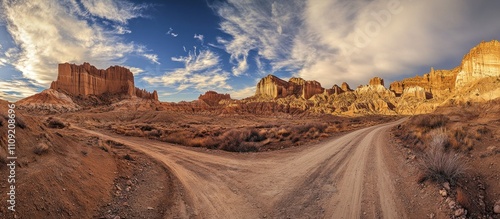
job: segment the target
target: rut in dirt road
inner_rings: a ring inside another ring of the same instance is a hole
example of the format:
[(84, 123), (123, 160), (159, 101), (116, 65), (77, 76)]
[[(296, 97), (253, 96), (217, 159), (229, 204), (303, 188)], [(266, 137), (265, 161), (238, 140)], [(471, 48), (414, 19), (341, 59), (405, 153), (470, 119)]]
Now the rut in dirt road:
[(80, 129), (95, 135), (124, 144), (135, 150), (141, 151), (166, 165), (182, 184), (186, 193), (185, 203), (191, 207), (178, 212), (180, 217), (215, 218), (254, 218), (258, 217), (285, 218), (358, 218), (362, 217), (403, 218), (407, 217), (402, 206), (397, 206), (400, 202), (391, 180), (391, 171), (384, 162), (385, 158), (381, 148), (386, 147), (388, 130), (393, 126), (403, 121), (398, 121), (358, 130), (336, 138), (314, 145), (278, 151), (246, 154), (231, 153), (222, 151), (206, 151), (178, 146), (157, 141), (140, 138), (98, 133), (90, 130)]

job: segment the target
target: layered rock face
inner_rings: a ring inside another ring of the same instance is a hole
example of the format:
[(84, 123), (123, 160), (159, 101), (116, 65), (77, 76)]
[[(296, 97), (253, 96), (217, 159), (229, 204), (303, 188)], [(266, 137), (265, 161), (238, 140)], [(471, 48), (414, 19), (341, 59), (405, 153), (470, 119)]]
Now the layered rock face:
[(61, 90), (73, 95), (94, 95), (99, 96), (104, 94), (119, 95), (124, 95), (130, 97), (138, 97), (148, 99), (159, 100), (156, 91), (152, 93), (134, 87), (134, 78), (132, 72), (126, 68), (118, 66), (112, 66), (105, 70), (101, 70), (87, 63), (80, 65), (65, 63), (58, 66), (58, 77), (56, 81), (53, 81), (50, 88), (56, 90)]
[(455, 85), (456, 75), (457, 69), (451, 70), (434, 70), (434, 68), (431, 68), (430, 72), (421, 76), (417, 76), (413, 78), (408, 78), (401, 81), (396, 81), (390, 84), (390, 90), (394, 92), (397, 96), (401, 96), (404, 92), (405, 89), (413, 87), (419, 87), (423, 88), (426, 92), (435, 96), (441, 96), (446, 95), (455, 90)]
[(276, 98), (282, 98), (293, 95), (302, 97), (306, 99), (310, 98), (316, 94), (320, 94), (324, 92), (324, 88), (322, 88), (320, 83), (316, 81), (307, 81), (301, 78), (291, 78), (288, 82), (281, 79), (273, 75), (268, 75), (259, 81), (256, 91), (255, 96), (260, 96)]
[(372, 78), (369, 82), (369, 85), (372, 86), (380, 86), (378, 85), (384, 86), (384, 80), (382, 78), (378, 77), (376, 77)]
[(469, 53), (465, 55), (461, 63), (460, 70), (456, 78), (456, 82), (455, 87), (461, 88), (470, 83), (482, 78), (489, 77), (500, 77), (500, 42), (496, 40), (492, 40), (494, 41), (480, 43), (479, 45), (471, 49)]
[(202, 101), (210, 105), (218, 104), (220, 100), (227, 100), (231, 99), (230, 95), (228, 94), (220, 94), (214, 91), (207, 91), (206, 93), (199, 96), (198, 100)]

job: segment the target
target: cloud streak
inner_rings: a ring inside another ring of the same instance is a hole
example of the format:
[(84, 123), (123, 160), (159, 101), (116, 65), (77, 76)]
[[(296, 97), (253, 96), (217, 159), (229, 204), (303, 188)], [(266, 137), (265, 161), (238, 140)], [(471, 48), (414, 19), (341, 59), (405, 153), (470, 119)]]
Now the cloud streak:
[(195, 47), (194, 51), (189, 51), (188, 56), (172, 57), (171, 61), (183, 63), (184, 67), (165, 72), (165, 74), (161, 76), (154, 76), (152, 77), (148, 76), (141, 78), (151, 85), (160, 85), (174, 88), (178, 91), (181, 91), (189, 89), (193, 89), (200, 92), (203, 92), (207, 90), (212, 90), (223, 91), (231, 89), (231, 87), (227, 82), (229, 78), (229, 74), (223, 70), (220, 64), (221, 60), (219, 56), (210, 50), (203, 50), (197, 51)]
[[(425, 72), (415, 72), (416, 68), (438, 64), (452, 57), (458, 62), (468, 49), (482, 40), (488, 40), (500, 31), (500, 26), (495, 23), (500, 17), (493, 8), (500, 8), (500, 3), (484, 0), (478, 2), (445, 0), (441, 1), (377, 0), (368, 2), (361, 0), (348, 1), (342, 0), (293, 0), (289, 1), (279, 0), (273, 2), (259, 1), (229, 0), (224, 3), (217, 3), (211, 6), (221, 18), (220, 29), (231, 37), (227, 38), (221, 37), (217, 38), (217, 42), (224, 46), (225, 51), (231, 55), (234, 76), (247, 71), (244, 67), (247, 62), (250, 51), (257, 51), (255, 60), (258, 68), (271, 73), (284, 70), (309, 80), (317, 80), (328, 86), (345, 81), (354, 84), (365, 84), (370, 77), (377, 76), (393, 78), (398, 76), (420, 74)], [(268, 65), (262, 66), (264, 59)]]

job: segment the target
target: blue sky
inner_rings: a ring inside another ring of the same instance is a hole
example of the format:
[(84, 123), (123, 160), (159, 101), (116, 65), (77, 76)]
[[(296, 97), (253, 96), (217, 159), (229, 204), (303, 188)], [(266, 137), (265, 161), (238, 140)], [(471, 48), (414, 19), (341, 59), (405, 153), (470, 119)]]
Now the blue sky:
[(172, 102), (195, 99), (202, 93), (208, 90), (231, 94), (232, 98), (244, 98), (253, 94), (258, 80), (268, 74), (274, 74), (285, 79), (295, 76), (318, 81), (327, 88), (345, 81), (353, 87), (367, 83), (370, 78), (377, 76), (384, 78), (387, 86), (392, 81), (428, 72), (431, 66), (437, 69), (450, 69), (459, 65), (462, 57), (475, 45), (484, 40), (500, 39), (500, 1), (432, 0), (376, 0), (372, 1), (356, 0), (253, 0), (206, 1), (202, 0), (131, 1), (123, 0), (70, 0), (52, 1), (20, 0), (3, 0), (0, 7), (0, 98), (14, 101), (46, 89), (57, 76), (57, 64), (65, 62), (80, 64), (86, 62), (104, 69), (112, 65), (121, 65), (130, 68), (135, 75), (136, 86), (158, 91), (160, 100)]

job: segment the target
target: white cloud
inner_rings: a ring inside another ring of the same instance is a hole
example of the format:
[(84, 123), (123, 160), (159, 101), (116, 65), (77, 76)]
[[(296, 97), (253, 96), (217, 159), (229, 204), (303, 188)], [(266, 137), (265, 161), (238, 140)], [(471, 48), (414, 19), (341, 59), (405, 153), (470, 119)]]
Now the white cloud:
[(163, 76), (149, 77), (142, 77), (145, 81), (152, 85), (161, 85), (169, 87), (174, 87), (179, 91), (190, 89), (194, 89), (201, 92), (208, 90), (228, 90), (232, 88), (226, 83), (229, 78), (229, 74), (222, 69), (220, 65), (220, 57), (216, 54), (209, 50), (202, 50), (198, 52), (195, 50), (189, 52), (188, 56), (172, 57), (172, 61), (180, 62), (184, 63), (184, 67), (176, 69), (166, 72)]
[[(15, 43), (15, 47), (9, 49), (5, 54), (9, 63), (22, 73), (22, 77), (28, 79), (29, 83), (47, 88), (57, 75), (57, 64), (66, 62), (75, 63), (89, 62), (99, 68), (105, 68), (109, 66), (123, 63), (128, 55), (134, 53), (141, 54), (145, 47), (125, 42), (114, 32), (108, 30), (118, 22), (125, 32), (127, 20), (138, 16), (137, 12), (141, 6), (135, 9), (130, 9), (135, 5), (122, 1), (111, 4), (112, 1), (103, 1), (102, 3), (91, 1), (82, 2), (88, 12), (80, 8), (79, 4), (73, 0), (61, 1), (33, 1), (25, 0), (11, 1), (2, 1), (0, 7), (3, 13), (1, 18)], [(102, 16), (111, 20), (108, 26), (89, 21), (89, 16)], [(103, 4), (107, 6), (107, 10), (123, 13), (115, 16), (108, 15), (102, 10)]]
[(115, 28), (114, 33), (119, 34), (128, 34), (132, 32), (132, 31), (123, 26), (119, 25), (116, 25)]
[(27, 97), (35, 94), (38, 93), (36, 88), (31, 85), (32, 84), (22, 80), (10, 80), (6, 81), (0, 81), (0, 99), (7, 100), (13, 102), (14, 102), (25, 97)]
[(152, 54), (144, 53), (146, 54), (142, 54), (142, 55), (153, 63), (158, 64), (162, 64), (157, 60), (159, 60), (158, 56), (156, 54)]
[(144, 70), (140, 68), (136, 67), (126, 66), (122, 66), (130, 70), (135, 76), (140, 74), (144, 72)]
[[(393, 78), (403, 75), (412, 75), (425, 72), (413, 72), (416, 68), (434, 65), (452, 59), (456, 59), (457, 65), (463, 55), (475, 44), (483, 40), (489, 40), (500, 32), (500, 26), (496, 24), (500, 17), (496, 9), (500, 8), (500, 2), (483, 0), (479, 2), (445, 0), (441, 1), (379, 0), (372, 1), (356, 0), (351, 1), (339, 0), (297, 0), (265, 2), (238, 0), (229, 0), (224, 3), (217, 3), (212, 6), (221, 18), (220, 29), (232, 37), (216, 39), (230, 55), (235, 70), (245, 64), (250, 51), (257, 51), (256, 64), (269, 71), (289, 70), (299, 76), (309, 80), (317, 80), (327, 87), (346, 81), (352, 84), (366, 84), (371, 77), (377, 76)], [(270, 68), (266, 69), (261, 64), (264, 59)], [(233, 71), (235, 75), (242, 71)]]
[(82, 0), (81, 2), (85, 9), (92, 15), (98, 17), (125, 24), (128, 20), (139, 17), (143, 16), (142, 13), (143, 10), (149, 6), (145, 5), (138, 5), (127, 1), (117, 0)]
[(256, 90), (256, 86), (249, 86), (251, 87), (246, 87), (242, 89), (238, 90), (235, 90), (230, 92), (231, 98), (236, 99), (243, 99), (254, 95)]
[(200, 34), (196, 35), (198, 34), (194, 34), (194, 38), (199, 40), (203, 45), (204, 42), (204, 36)]
[(170, 35), (174, 37), (177, 37), (178, 35), (178, 34), (173, 32), (173, 28), (169, 28), (169, 31), (165, 34)]

